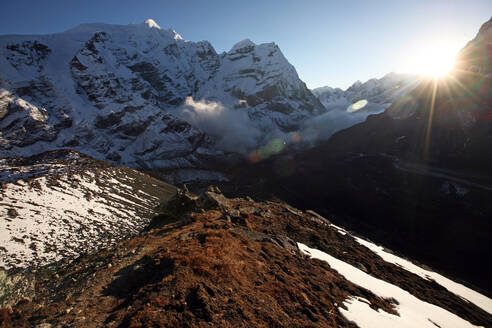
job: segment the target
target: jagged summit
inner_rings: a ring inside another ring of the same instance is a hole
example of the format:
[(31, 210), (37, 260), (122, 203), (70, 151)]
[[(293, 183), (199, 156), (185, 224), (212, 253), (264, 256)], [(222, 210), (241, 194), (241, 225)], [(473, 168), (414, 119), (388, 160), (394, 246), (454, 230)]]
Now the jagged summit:
[(98, 32), (104, 32), (119, 36), (124, 38), (126, 36), (137, 33), (144, 35), (148, 34), (153, 35), (158, 35), (176, 40), (183, 40), (182, 36), (173, 29), (172, 28), (164, 29), (159, 26), (153, 19), (148, 19), (141, 23), (135, 24), (134, 23), (126, 25), (101, 23), (87, 23), (81, 24), (62, 33), (67, 35), (76, 36), (76, 39), (84, 38)]
[(175, 40), (184, 40), (181, 35), (174, 30), (175, 29), (170, 28), (166, 31), (172, 35)]
[(172, 28), (164, 29), (160, 28), (162, 27), (156, 23), (153, 19), (149, 18), (142, 23), (146, 28), (150, 29), (154, 29), (159, 30), (163, 32), (166, 32), (169, 36), (175, 40), (183, 40), (182, 36), (178, 33)]
[(360, 100), (367, 100), (369, 105), (364, 108), (373, 112), (378, 112), (382, 111), (386, 108), (396, 99), (411, 91), (416, 85), (416, 76), (391, 72), (378, 79), (374, 78), (364, 82), (358, 80), (345, 90), (338, 88), (334, 88), (327, 86), (314, 89), (313, 92), (328, 110), (335, 109), (345, 110), (350, 105)]
[(150, 28), (154, 28), (161, 29), (161, 28), (154, 20), (149, 18), (150, 19), (145, 20), (144, 24), (148, 27)]
[(357, 81), (353, 83), (352, 87), (360, 87), (362, 84), (363, 83), (359, 80), (357, 80)]
[(236, 51), (236, 50), (245, 48), (250, 47), (254, 47), (257, 45), (248, 38), (245, 39), (238, 42), (231, 48), (230, 52)]

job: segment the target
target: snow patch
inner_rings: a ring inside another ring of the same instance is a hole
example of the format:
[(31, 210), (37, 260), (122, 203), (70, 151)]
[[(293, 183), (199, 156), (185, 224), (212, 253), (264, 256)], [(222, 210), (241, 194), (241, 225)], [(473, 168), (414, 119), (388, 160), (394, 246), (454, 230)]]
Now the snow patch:
[(333, 224), (330, 224), (330, 227), (332, 227), (336, 229), (338, 233), (340, 233), (342, 235), (346, 235), (347, 233), (348, 232), (344, 229), (340, 227)]
[(406, 291), (396, 286), (384, 281), (371, 276), (364, 272), (326, 253), (316, 249), (310, 248), (302, 243), (298, 243), (299, 250), (310, 257), (325, 261), (335, 270), (340, 274), (353, 283), (369, 290), (379, 297), (386, 298), (394, 298), (399, 304), (395, 306), (399, 316), (389, 314), (381, 310), (377, 311), (370, 309), (367, 303), (355, 298), (350, 298), (343, 303), (347, 308), (347, 310), (339, 306), (339, 312), (349, 320), (354, 322), (361, 328), (407, 327), (432, 328), (436, 328), (437, 325), (442, 328), (455, 327), (476, 327), (467, 321), (435, 305), (420, 300)]
[(162, 28), (152, 19), (148, 19), (147, 20), (146, 19), (144, 23), (147, 27), (151, 28), (155, 28), (160, 29)]
[(435, 272), (423, 269), (409, 261), (387, 252), (383, 248), (363, 239), (354, 236), (354, 239), (360, 244), (368, 248), (376, 254), (380, 256), (384, 261), (397, 265), (408, 271), (413, 273), (427, 280), (433, 280), (451, 292), (459, 296), (476, 305), (491, 314), (492, 314), (492, 300), (485, 296), (461, 284), (455, 282)]

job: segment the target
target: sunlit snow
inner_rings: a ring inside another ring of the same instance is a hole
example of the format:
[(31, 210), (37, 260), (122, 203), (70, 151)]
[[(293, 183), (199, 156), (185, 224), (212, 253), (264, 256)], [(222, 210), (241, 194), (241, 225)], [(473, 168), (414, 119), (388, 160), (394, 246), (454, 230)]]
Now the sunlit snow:
[(469, 301), (491, 314), (492, 314), (492, 300), (489, 298), (461, 284), (455, 282), (435, 272), (424, 269), (414, 264), (409, 261), (384, 251), (383, 247), (377, 245), (357, 237), (354, 237), (357, 242), (365, 246), (378, 255), (387, 262), (395, 264), (410, 272), (411, 272), (425, 279), (431, 279), (433, 280), (447, 289), (451, 292)]
[(313, 258), (325, 261), (335, 270), (347, 279), (353, 283), (369, 290), (377, 296), (384, 298), (394, 298), (399, 304), (395, 306), (399, 316), (389, 314), (381, 310), (377, 311), (371, 309), (367, 303), (354, 297), (346, 300), (344, 303), (347, 309), (340, 307), (339, 310), (347, 319), (354, 322), (361, 328), (407, 327), (432, 328), (436, 328), (436, 325), (442, 328), (459, 327), (475, 327), (475, 326), (461, 318), (435, 305), (420, 300), (406, 291), (385, 281), (376, 278), (330, 255), (319, 250), (310, 248), (302, 243), (298, 243), (299, 249), (305, 254)]

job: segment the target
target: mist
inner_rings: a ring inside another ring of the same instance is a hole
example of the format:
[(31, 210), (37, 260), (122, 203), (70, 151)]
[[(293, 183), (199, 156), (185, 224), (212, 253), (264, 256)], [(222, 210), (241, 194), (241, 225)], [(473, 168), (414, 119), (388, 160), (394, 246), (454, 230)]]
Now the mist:
[(361, 110), (349, 112), (344, 104), (335, 107), (331, 107), (329, 111), (321, 115), (304, 120), (297, 131), (284, 133), (276, 129), (267, 132), (259, 127), (260, 122), (255, 122), (249, 117), (247, 108), (231, 109), (218, 102), (203, 100), (195, 100), (191, 97), (187, 97), (184, 103), (178, 112), (178, 116), (204, 132), (217, 138), (216, 147), (221, 150), (245, 154), (268, 146), (270, 142), (280, 140), (286, 144), (295, 144), (299, 147), (310, 147), (321, 141), (326, 140), (336, 132), (364, 121), (368, 115), (383, 112), (387, 106), (373, 103), (369, 103)]
[(261, 131), (253, 122), (248, 115), (247, 109), (243, 108), (237, 109), (231, 109), (218, 102), (203, 100), (196, 101), (191, 97), (187, 97), (184, 104), (179, 111), (178, 116), (207, 134), (214, 136), (218, 139), (217, 148), (227, 151), (231, 151), (241, 153), (246, 153), (257, 146), (258, 142), (262, 135)]
[(301, 134), (303, 142), (304, 143), (314, 144), (319, 141), (326, 140), (336, 132), (362, 122), (366, 120), (367, 116), (383, 112), (388, 105), (384, 105), (369, 103), (361, 110), (349, 112), (346, 106), (339, 106), (330, 108), (330, 110), (323, 114), (306, 120), (302, 123), (299, 133)]

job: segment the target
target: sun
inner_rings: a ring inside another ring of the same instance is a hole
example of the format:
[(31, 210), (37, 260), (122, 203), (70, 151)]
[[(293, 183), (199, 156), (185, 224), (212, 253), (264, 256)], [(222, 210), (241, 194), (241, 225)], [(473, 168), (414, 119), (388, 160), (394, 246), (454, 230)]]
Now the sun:
[(410, 63), (408, 71), (412, 73), (419, 74), (430, 77), (437, 78), (441, 77), (449, 73), (452, 69), (454, 65), (456, 50), (451, 45), (440, 43), (434, 43), (419, 48), (409, 60)]
[(435, 46), (425, 51), (422, 60), (421, 66), (422, 74), (432, 77), (440, 77), (450, 72), (453, 67), (454, 63), (454, 54), (452, 50), (445, 46)]

